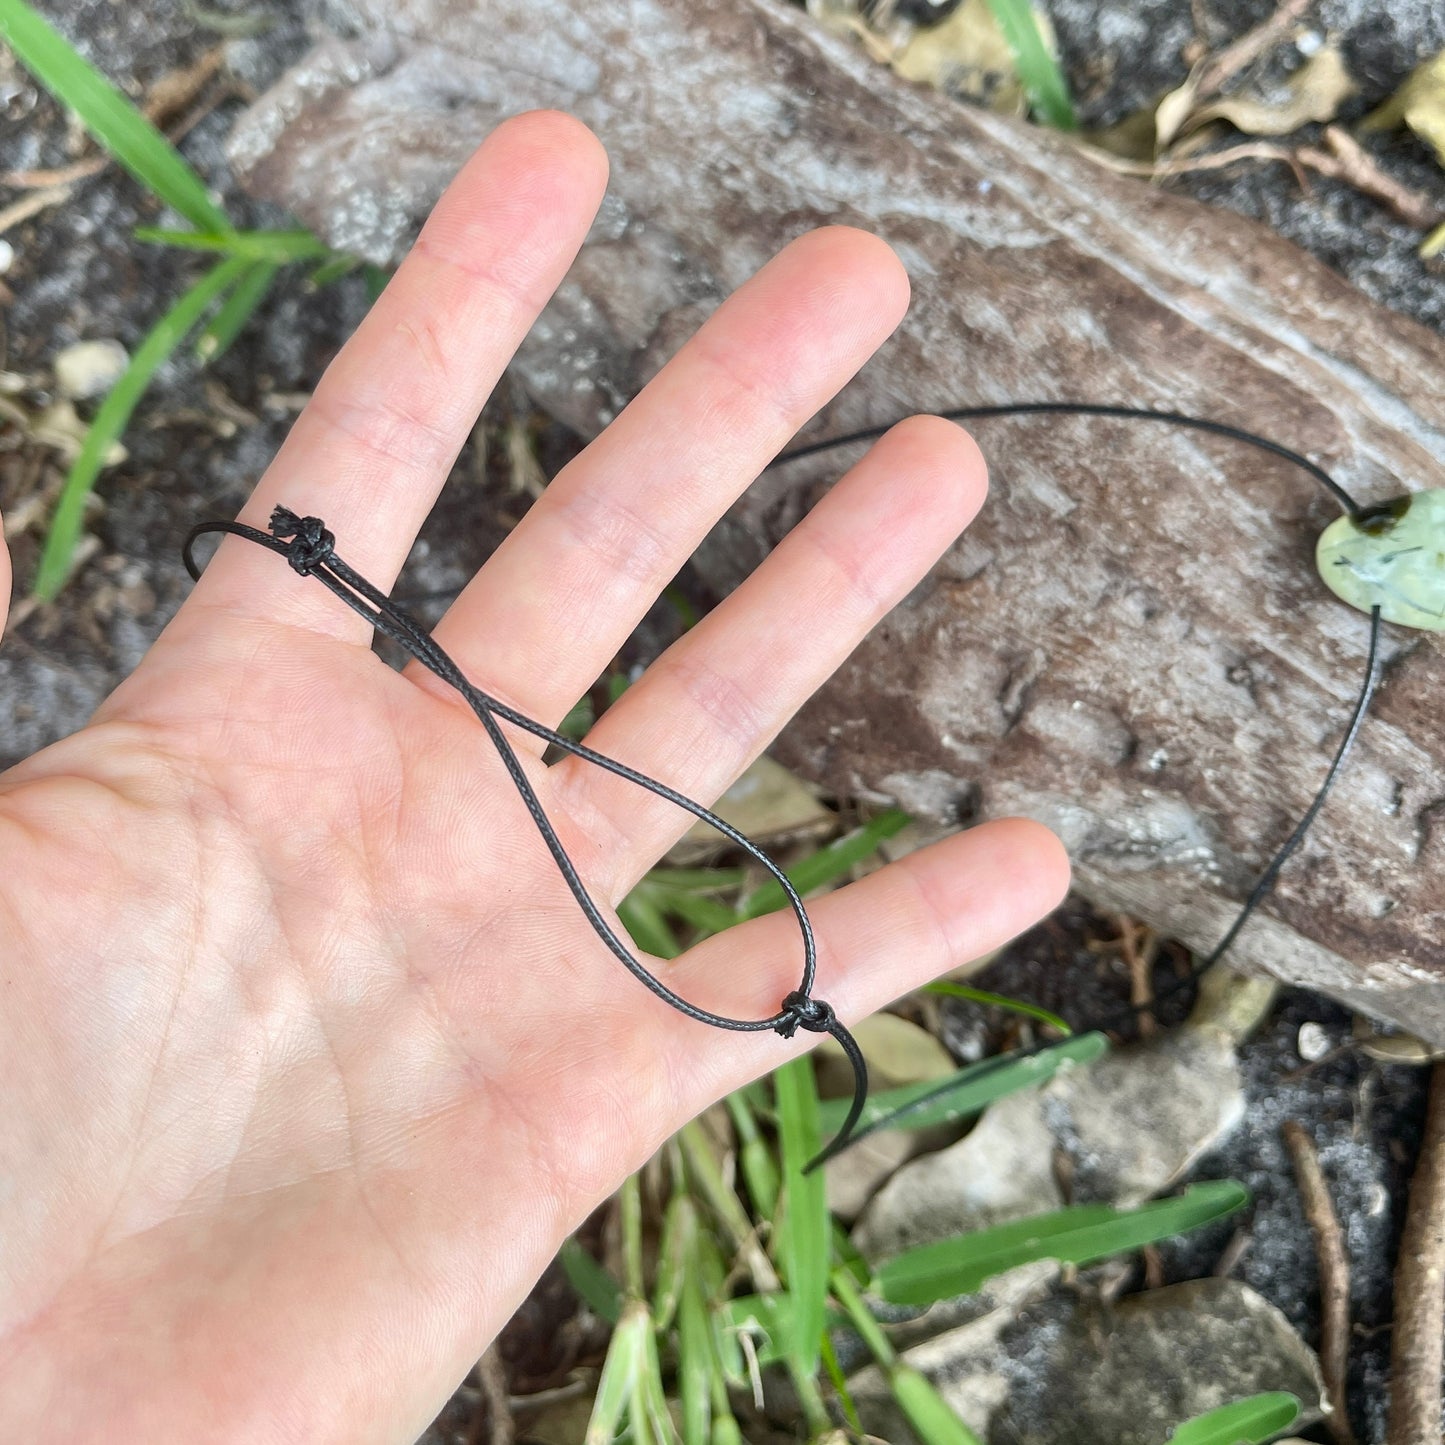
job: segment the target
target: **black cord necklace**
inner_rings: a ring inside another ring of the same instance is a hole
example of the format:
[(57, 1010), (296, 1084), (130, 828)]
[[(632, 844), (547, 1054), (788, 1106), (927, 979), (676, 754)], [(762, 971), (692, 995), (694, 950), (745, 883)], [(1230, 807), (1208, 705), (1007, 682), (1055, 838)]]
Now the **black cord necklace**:
[[(787, 1040), (799, 1029), (832, 1035), (843, 1049), (855, 1076), (853, 1100), (837, 1136), (806, 1166), (811, 1171), (849, 1145), (957, 1086), (953, 1080), (862, 1130), (856, 1128), (866, 1102), (868, 1076), (861, 1048), (827, 1003), (813, 997), (816, 971), (816, 942), (805, 904), (781, 867), (745, 835), (710, 810), (662, 782), (602, 754), (529, 717), (475, 687), (422, 624), (346, 564), (335, 552), (335, 538), (319, 519), (276, 508), (268, 532), (233, 521), (216, 520), (199, 523), (184, 541), (183, 558), (193, 579), (200, 578), (193, 547), (201, 536), (222, 532), (257, 543), (285, 557), (297, 574), (312, 577), (464, 697), (484, 728), (582, 913), (603, 943), (639, 982), (687, 1017), (720, 1029), (742, 1032), (774, 1031)], [(706, 822), (763, 866), (780, 885), (799, 925), (803, 944), (801, 980), (773, 1016), (756, 1020), (736, 1019), (701, 1009), (667, 987), (632, 952), (593, 900), (546, 813), (521, 762), (499, 724), (506, 722), (640, 787)], [(1180, 413), (1085, 403), (1040, 402), (953, 408), (939, 415), (958, 421), (1014, 416), (1075, 415), (1158, 422), (1215, 434), (1279, 456), (1301, 467), (1343, 508), (1344, 516), (1326, 535), (1345, 523), (1346, 538), (1377, 539), (1400, 527), (1410, 511), (1411, 497), (1364, 510), (1322, 467), (1287, 447), (1233, 426)], [(1344, 546), (1339, 546), (1356, 593), (1362, 576), (1385, 596), (1369, 594), (1370, 636), (1365, 679), (1349, 725), (1320, 790), (1299, 823), (1265, 869), (1220, 944), (1185, 977), (1174, 981), (1166, 993), (1182, 988), (1223, 957), (1265, 897), (1318, 814), (1362, 726), (1375, 689), (1381, 620), (1411, 621), (1391, 613), (1420, 612), (1419, 597), (1375, 576), (1377, 558), (1366, 567)], [(802, 446), (776, 458), (773, 467), (881, 436), (892, 423)], [(972, 1073), (972, 1077), (1058, 1045), (1048, 1044), (1000, 1055)], [(1420, 548), (1402, 547), (1384, 553), (1386, 568)], [(1359, 607), (1362, 600), (1327, 575), (1331, 587)], [(1141, 1012), (1137, 1006), (1121, 1012), (1113, 1022), (1125, 1021)], [(1444, 603), (1438, 625), (1445, 627)]]

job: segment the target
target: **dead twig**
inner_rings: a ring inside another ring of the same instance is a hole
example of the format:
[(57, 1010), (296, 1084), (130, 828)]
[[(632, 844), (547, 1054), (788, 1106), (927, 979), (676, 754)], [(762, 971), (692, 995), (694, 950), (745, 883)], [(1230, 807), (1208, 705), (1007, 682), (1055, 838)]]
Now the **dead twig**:
[(1347, 1385), (1350, 1336), (1350, 1268), (1343, 1235), (1314, 1145), (1304, 1126), (1293, 1120), (1284, 1123), (1282, 1133), (1293, 1165), (1305, 1213), (1315, 1240), (1321, 1292), (1321, 1366), (1332, 1413), (1325, 1424), (1337, 1445), (1355, 1445), (1347, 1410)]
[(485, 1439), (491, 1445), (513, 1445), (516, 1433), (512, 1415), (506, 1370), (495, 1343), (481, 1356), (475, 1371), (485, 1408), (476, 1409), (469, 1434), (469, 1445), (481, 1445)]
[(1445, 1339), (1445, 1064), (1436, 1064), (1432, 1070), (1424, 1139), (1410, 1188), (1404, 1229), (1394, 1280), (1394, 1313), (1387, 1436), (1388, 1445), (1440, 1445), (1442, 1429), (1442, 1343)]
[(1300, 162), (1321, 174), (1341, 180), (1384, 204), (1409, 226), (1421, 230), (1430, 230), (1445, 221), (1445, 213), (1425, 194), (1407, 186), (1384, 173), (1370, 154), (1339, 126), (1331, 125), (1323, 132), (1328, 151), (1303, 146), (1294, 152)]
[(1285, 0), (1272, 16), (1221, 50), (1200, 72), (1195, 85), (1195, 101), (1213, 96), (1239, 72), (1269, 50), (1283, 38), (1286, 31), (1308, 11), (1314, 0)]
[(1294, 151), (1270, 142), (1260, 141), (1245, 143), (1222, 150), (1192, 157), (1166, 157), (1156, 161), (1132, 161), (1089, 146), (1079, 147), (1089, 158), (1117, 173), (1153, 180), (1162, 180), (1194, 173), (1215, 170), (1248, 161), (1276, 162), (1290, 165), (1303, 190), (1309, 191), (1307, 176)]
[(70, 189), (67, 184), (31, 192), (0, 211), (0, 234), (25, 221), (44, 210), (61, 203), (70, 197)]

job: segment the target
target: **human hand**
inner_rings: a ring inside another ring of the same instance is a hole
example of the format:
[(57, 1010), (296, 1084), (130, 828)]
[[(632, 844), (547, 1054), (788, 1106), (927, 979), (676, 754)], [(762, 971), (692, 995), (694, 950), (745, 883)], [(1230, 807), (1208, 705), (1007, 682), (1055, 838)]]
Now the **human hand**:
[[(720, 1033), (678, 1015), (624, 973), (583, 919), (476, 720), (457, 695), (416, 666), (398, 675), (377, 660), (360, 619), (259, 548), (227, 538), (175, 621), (88, 727), (0, 777), (0, 1000), (0, 1437), (7, 1440), (407, 1442), (421, 1430), (578, 1222), (689, 1117), (799, 1051), (771, 1035)], [(554, 726), (587, 688), (725, 507), (896, 325), (907, 302), (903, 269), (879, 240), (838, 228), (799, 239), (729, 300), (604, 434), (558, 477), (438, 625), (438, 641), (491, 694)], [(325, 517), (346, 560), (383, 589), (392, 582), (485, 397), (579, 247), (606, 184), (596, 140), (565, 116), (535, 113), (500, 127), (441, 200), (410, 257), (328, 373), (241, 516), (262, 527), (276, 502)], [(918, 417), (882, 439), (739, 591), (671, 648), (596, 726), (588, 743), (706, 801), (722, 792), (875, 622), (913, 587), (982, 501), (985, 469), (964, 432)], [(1059, 900), (1068, 868), (1045, 829), (1010, 820), (961, 834), (817, 902), (820, 995), (853, 1019), (1015, 935)], [(690, 821), (652, 796), (575, 759), (544, 768), (536, 740), (513, 734), (545, 806), (596, 897), (617, 902)], [(790, 917), (753, 922), (658, 969), (689, 999), (727, 1014), (766, 1017), (797, 982), (800, 948)]]

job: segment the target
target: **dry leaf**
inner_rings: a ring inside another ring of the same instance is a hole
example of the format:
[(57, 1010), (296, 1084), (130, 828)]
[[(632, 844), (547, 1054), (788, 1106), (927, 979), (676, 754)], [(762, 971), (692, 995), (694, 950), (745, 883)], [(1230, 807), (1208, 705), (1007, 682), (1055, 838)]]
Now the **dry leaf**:
[[(986, 0), (966, 0), (940, 24), (919, 30), (890, 58), (893, 69), (905, 79), (935, 87), (954, 96), (977, 102), (1004, 113), (1021, 113), (1027, 104), (1013, 54)], [(1052, 45), (1052, 32), (1044, 24), (1045, 40)]]
[[(70, 463), (78, 454), (89, 426), (78, 415), (73, 404), (68, 400), (58, 400), (30, 419), (28, 431), (34, 441), (57, 451)], [(114, 441), (106, 451), (103, 463), (105, 467), (115, 466), (124, 461), (128, 454), (125, 447)]]
[(1189, 120), (1190, 129), (1216, 119), (1225, 120), (1243, 133), (1259, 136), (1278, 136), (1290, 134), (1307, 124), (1333, 120), (1343, 102), (1356, 88), (1345, 66), (1342, 52), (1332, 44), (1321, 49), (1288, 79), (1277, 101), (1263, 101), (1241, 96), (1232, 96), (1213, 102), (1197, 111)]
[(1154, 146), (1156, 154), (1167, 149), (1189, 120), (1198, 99), (1198, 85), (1202, 67), (1197, 66), (1183, 85), (1165, 95), (1153, 109)]
[(1404, 125), (1433, 147), (1439, 159), (1445, 165), (1445, 51), (1419, 66), (1392, 97), (1368, 116), (1361, 126), (1365, 130), (1392, 129)]
[[(853, 1030), (877, 1087), (896, 1087), (940, 1079), (954, 1072), (956, 1066), (947, 1050), (932, 1034), (899, 1016), (884, 1012), (862, 1019)], [(817, 1055), (820, 1066), (827, 1073), (829, 1064), (844, 1061), (843, 1050), (834, 1040), (824, 1038), (819, 1044)], [(844, 1083), (851, 1089), (850, 1069), (845, 1077), (834, 1081)]]
[[(759, 842), (771, 843), (822, 838), (837, 825), (837, 815), (823, 806), (809, 789), (780, 764), (765, 755), (758, 758), (713, 807), (724, 820)], [(699, 820), (667, 855), (670, 864), (688, 866), (731, 846), (713, 827)]]

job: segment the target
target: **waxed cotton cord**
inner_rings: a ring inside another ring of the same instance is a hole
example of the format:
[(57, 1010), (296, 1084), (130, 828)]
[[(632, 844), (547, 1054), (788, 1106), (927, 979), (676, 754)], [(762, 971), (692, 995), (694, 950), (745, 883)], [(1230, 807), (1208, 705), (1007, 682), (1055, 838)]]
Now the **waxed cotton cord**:
[[(1251, 917), (1272, 890), (1285, 863), (1296, 850), (1319, 813), (1365, 721), (1378, 682), (1378, 655), (1382, 618), (1378, 604), (1371, 609), (1365, 678), (1346, 730), (1320, 788), (1297, 825), (1262, 872), (1219, 944), (1182, 976), (1167, 983), (1148, 1004), (1128, 1005), (1085, 1026), (1086, 1031), (1101, 1031), (1127, 1024), (1191, 984), (1226, 955)], [(954, 421), (1059, 415), (1156, 422), (1223, 437), (1277, 456), (1301, 468), (1362, 528), (1368, 530), (1376, 517), (1389, 513), (1391, 504), (1366, 509), (1322, 467), (1299, 452), (1242, 428), (1182, 413), (1096, 403), (1041, 401), (1009, 404), (964, 406), (938, 412), (939, 417)], [(918, 1096), (891, 1113), (874, 1120), (825, 1153), (836, 1153), (943, 1098), (959, 1085), (954, 1078)], [(890, 422), (798, 447), (779, 455), (769, 467), (776, 467), (852, 444), (876, 440), (898, 423)], [(967, 1072), (971, 1084), (1009, 1065), (1062, 1048), (1062, 1043), (1044, 1042), (996, 1056)]]
[[(279, 505), (272, 513), (269, 533), (234, 521), (212, 520), (194, 526), (183, 546), (183, 560), (193, 579), (200, 579), (193, 546), (203, 535), (223, 533), (247, 539), (283, 556), (298, 575), (316, 578), (343, 602), (463, 696), (483, 726), (575, 900), (599, 938), (637, 980), (686, 1017), (720, 1029), (741, 1032), (772, 1031), (789, 1040), (800, 1030), (833, 1036), (854, 1070), (854, 1093), (849, 1113), (831, 1144), (804, 1167), (811, 1171), (842, 1148), (865, 1108), (868, 1084), (867, 1067), (859, 1045), (828, 1004), (811, 996), (816, 974), (816, 940), (803, 900), (780, 866), (738, 829), (686, 795), (531, 718), (475, 687), (423, 626), (348, 565), (335, 553), (335, 537), (317, 517), (302, 517)], [(761, 1020), (734, 1019), (699, 1008), (666, 986), (644, 966), (614, 930), (592, 898), (541, 803), (523, 765), (499, 725), (499, 718), (658, 796), (708, 823), (762, 865), (781, 886), (801, 930), (804, 956), (800, 986), (785, 997), (777, 1014)]]
[[(270, 533), (237, 522), (209, 521), (192, 529), (182, 552), (192, 578), (200, 577), (192, 552), (199, 537), (219, 532), (242, 537), (283, 555), (299, 575), (316, 577), (337, 597), (463, 695), (482, 724), (572, 894), (599, 938), (638, 981), (682, 1014), (713, 1027), (742, 1032), (773, 1031), (790, 1040), (798, 1029), (831, 1035), (841, 1046), (853, 1070), (854, 1090), (849, 1112), (834, 1139), (805, 1167), (810, 1172), (852, 1144), (947, 1094), (957, 1083), (949, 1080), (889, 1115), (857, 1129), (866, 1102), (868, 1070), (860, 1047), (829, 1005), (812, 997), (816, 968), (816, 943), (805, 905), (782, 869), (744, 834), (687, 796), (534, 720), (476, 688), (418, 621), (336, 556), (334, 537), (320, 521), (279, 507), (272, 513)], [(674, 992), (646, 969), (609, 924), (587, 890), (541, 804), (519, 758), (499, 726), (499, 718), (660, 797), (709, 824), (763, 866), (781, 885), (803, 937), (804, 957), (800, 987), (786, 996), (778, 1013), (763, 1020), (737, 1020), (701, 1009)], [(951, 421), (1057, 415), (1157, 422), (1220, 436), (1277, 456), (1302, 468), (1359, 525), (1367, 527), (1379, 508), (1364, 509), (1325, 469), (1298, 452), (1242, 428), (1178, 412), (1091, 403), (1041, 401), (951, 408), (937, 414)], [(1364, 722), (1376, 685), (1381, 612), (1372, 608), (1366, 677), (1349, 725), (1323, 783), (1303, 817), (1260, 876), (1220, 944), (1184, 976), (1168, 984), (1149, 1005), (1133, 1005), (1093, 1024), (1102, 1030), (1133, 1019), (1186, 986), (1223, 957), (1265, 897), (1318, 814)], [(882, 436), (895, 422), (804, 445), (776, 457), (770, 468)], [(972, 1081), (1022, 1059), (1048, 1052), (1060, 1045), (1044, 1043), (1003, 1054), (970, 1071)]]

